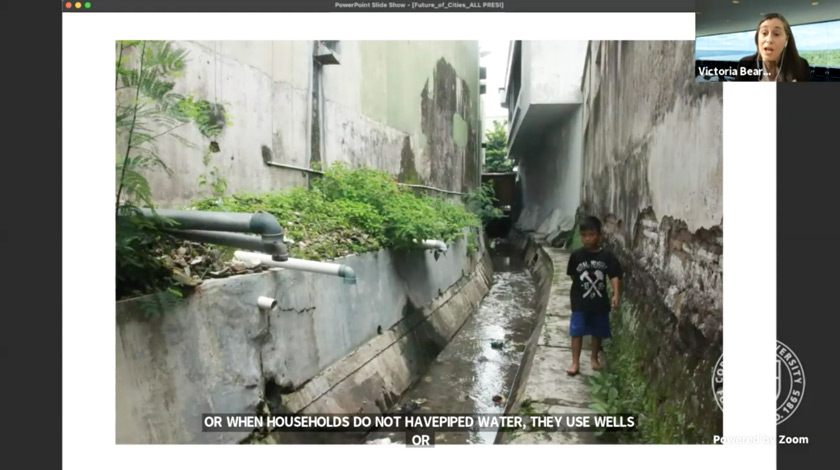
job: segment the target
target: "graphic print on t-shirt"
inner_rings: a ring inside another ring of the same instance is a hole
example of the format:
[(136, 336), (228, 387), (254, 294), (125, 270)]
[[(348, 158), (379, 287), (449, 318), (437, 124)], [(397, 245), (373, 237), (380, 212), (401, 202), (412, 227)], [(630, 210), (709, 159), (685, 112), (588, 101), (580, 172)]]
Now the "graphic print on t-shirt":
[(576, 271), (579, 275), (584, 291), (582, 295), (583, 299), (592, 299), (596, 297), (604, 297), (606, 292), (605, 275), (607, 268), (607, 264), (600, 260), (587, 260), (579, 263), (576, 267)]

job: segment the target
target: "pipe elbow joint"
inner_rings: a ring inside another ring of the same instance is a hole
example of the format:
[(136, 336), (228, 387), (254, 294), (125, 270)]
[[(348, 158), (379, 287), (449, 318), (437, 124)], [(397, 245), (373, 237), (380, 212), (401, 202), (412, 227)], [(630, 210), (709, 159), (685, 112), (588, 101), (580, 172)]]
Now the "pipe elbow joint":
[(265, 252), (271, 255), (272, 260), (280, 262), (288, 261), (289, 257), (288, 249), (284, 243), (280, 241), (273, 241), (264, 243), (265, 248)]
[(341, 265), (339, 269), (338, 275), (343, 278), (343, 279), (346, 284), (356, 284), (356, 275), (354, 270), (349, 266), (345, 265)]
[(284, 233), (282, 227), (274, 216), (266, 212), (258, 211), (252, 215), (249, 224), (250, 231), (259, 234), (264, 242), (265, 252), (272, 255), (272, 260), (281, 262), (288, 260), (288, 249), (283, 242)]
[(265, 240), (274, 240), (283, 241), (283, 230), (276, 218), (267, 212), (260, 211), (252, 214), (249, 224), (249, 228), (252, 233), (260, 234)]

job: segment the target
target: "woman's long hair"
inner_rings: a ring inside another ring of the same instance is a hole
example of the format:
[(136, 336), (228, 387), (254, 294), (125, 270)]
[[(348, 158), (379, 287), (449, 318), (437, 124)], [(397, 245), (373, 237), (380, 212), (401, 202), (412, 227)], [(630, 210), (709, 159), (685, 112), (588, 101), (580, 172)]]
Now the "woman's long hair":
[(780, 58), (779, 65), (779, 73), (783, 81), (791, 81), (796, 78), (797, 71), (801, 65), (802, 61), (797, 49), (795, 41), (789, 22), (781, 14), (775, 13), (767, 13), (759, 22), (756, 28), (754, 39), (756, 47), (756, 61), (761, 62), (761, 56), (758, 41), (759, 31), (762, 23), (771, 19), (779, 19), (783, 24), (787, 40), (787, 45), (784, 49)]

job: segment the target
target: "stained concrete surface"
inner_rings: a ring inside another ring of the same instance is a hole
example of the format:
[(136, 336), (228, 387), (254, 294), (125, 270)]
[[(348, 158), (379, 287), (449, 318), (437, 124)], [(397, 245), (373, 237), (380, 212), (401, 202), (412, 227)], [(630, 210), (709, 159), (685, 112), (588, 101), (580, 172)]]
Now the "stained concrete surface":
[[(395, 412), (410, 410), (414, 413), (453, 414), (480, 414), (499, 415), (503, 413), (522, 359), (525, 345), (533, 330), (536, 315), (534, 301), (536, 290), (533, 278), (522, 262), (522, 253), (504, 252), (493, 257), (494, 264), (493, 285), (479, 306), (430, 366), (428, 370), (400, 399), (390, 411)], [(467, 432), (435, 432), (435, 444), (492, 443), (496, 436), (496, 429), (483, 429)], [(404, 441), (405, 432), (373, 432), (367, 438), (368, 442), (400, 443)]]
[[(187, 52), (185, 73), (174, 81), (174, 92), (223, 104), (230, 122), (214, 140), (220, 151), (205, 155), (211, 139), (202, 136), (195, 125), (185, 125), (154, 140), (158, 155), (172, 172), (152, 168), (144, 171), (159, 207), (178, 207), (212, 195), (211, 185), (198, 185), (201, 176), (211, 179), (210, 171), (215, 168), (227, 184), (227, 193), (273, 191), (307, 185), (308, 175), (298, 170), (266, 165), (265, 161), (307, 168), (317, 159), (323, 167), (339, 161), (350, 166), (375, 168), (395, 175), (414, 176), (402, 182), (421, 183), (456, 191), (469, 190), (479, 185), (481, 160), (481, 133), (479, 101), (479, 54), (477, 41), (337, 41), (341, 63), (320, 68), (320, 80), (313, 79), (313, 41), (173, 41), (172, 45)], [(116, 136), (116, 154), (123, 155), (129, 137), (122, 132)], [(117, 103), (125, 103), (131, 95), (116, 93)], [(413, 174), (400, 171), (411, 163)], [(129, 62), (134, 57), (129, 53), (123, 57)]]
[[(345, 285), (340, 278), (283, 269), (205, 281), (193, 295), (149, 314), (154, 295), (117, 302), (116, 335), (116, 431), (118, 443), (227, 443), (240, 441), (247, 433), (202, 433), (199, 421), (202, 413), (221, 412), (254, 413), (266, 402), (273, 407), (277, 395), (299, 389), (329, 366), (373, 338), (383, 337), (377, 332), (403, 322), (408, 303), (434, 311), (442, 298), (456, 297), (445, 306), (444, 312), (470, 311), (469, 303), (477, 303), (484, 294), (480, 287), (489, 283), (477, 278), (474, 288), (453, 290), (474, 271), (476, 258), (467, 254), (467, 242), (463, 238), (451, 243), (449, 251), (436, 259), (431, 251), (419, 250), (415, 253), (378, 252), (343, 258), (338, 261), (353, 267), (358, 276), (357, 285)], [(277, 298), (279, 307), (270, 312), (259, 311), (255, 303), (259, 295)], [(434, 329), (457, 332), (456, 315), (449, 313), (437, 321), (446, 325)]]

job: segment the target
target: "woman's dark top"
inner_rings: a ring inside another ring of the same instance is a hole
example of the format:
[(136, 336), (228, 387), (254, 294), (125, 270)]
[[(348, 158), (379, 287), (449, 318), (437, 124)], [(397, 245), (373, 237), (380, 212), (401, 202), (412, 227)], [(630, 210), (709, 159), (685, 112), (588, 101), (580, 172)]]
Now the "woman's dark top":
[[(805, 59), (800, 57), (799, 63), (792, 66), (786, 63), (782, 62), (782, 76), (779, 80), (788, 81), (810, 81), (810, 68), (808, 63)], [(758, 53), (741, 58), (737, 67), (760, 68), (759, 62), (757, 62)], [(762, 77), (761, 74), (753, 76), (748, 75), (739, 77), (736, 81), (760, 81)]]

